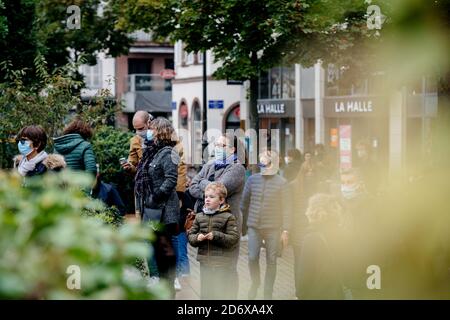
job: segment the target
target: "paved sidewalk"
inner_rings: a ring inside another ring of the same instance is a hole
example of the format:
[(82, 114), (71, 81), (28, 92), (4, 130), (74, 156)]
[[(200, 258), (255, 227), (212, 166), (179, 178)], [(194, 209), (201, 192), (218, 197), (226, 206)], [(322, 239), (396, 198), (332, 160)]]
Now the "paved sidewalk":
[[(292, 247), (289, 247), (283, 251), (282, 257), (278, 258), (277, 269), (277, 274), (274, 288), (273, 299), (278, 300), (291, 300), (295, 298), (294, 275), (293, 262), (294, 260)], [(182, 290), (177, 292), (176, 300), (198, 300), (200, 295), (200, 273), (199, 264), (196, 260), (196, 249), (192, 247), (188, 243), (188, 253), (190, 262), (191, 274), (189, 277), (181, 278)], [(247, 293), (251, 283), (248, 267), (248, 252), (247, 241), (241, 241), (240, 251), (240, 255), (238, 263), (239, 285), (238, 300), (247, 300)], [(263, 299), (263, 283), (265, 271), (265, 250), (262, 249), (260, 258), (261, 274), (261, 285), (258, 292), (257, 299)]]

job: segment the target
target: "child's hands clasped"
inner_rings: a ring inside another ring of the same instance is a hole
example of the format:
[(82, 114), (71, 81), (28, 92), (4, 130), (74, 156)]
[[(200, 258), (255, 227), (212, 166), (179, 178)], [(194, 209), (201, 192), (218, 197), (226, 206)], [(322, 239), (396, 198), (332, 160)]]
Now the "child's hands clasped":
[(199, 234), (197, 238), (198, 241), (211, 240), (213, 240), (213, 236), (212, 232), (209, 232), (209, 233), (205, 235), (206, 234)]

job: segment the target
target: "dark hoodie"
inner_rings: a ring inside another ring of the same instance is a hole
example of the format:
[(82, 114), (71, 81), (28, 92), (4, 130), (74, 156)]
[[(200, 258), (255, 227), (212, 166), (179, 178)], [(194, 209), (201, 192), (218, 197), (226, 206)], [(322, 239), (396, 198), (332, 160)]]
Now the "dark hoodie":
[(92, 146), (90, 143), (83, 139), (81, 135), (77, 134), (68, 134), (60, 137), (54, 138), (55, 150), (59, 154), (63, 155), (67, 164), (67, 167), (73, 170), (80, 170), (96, 174), (96, 161)]

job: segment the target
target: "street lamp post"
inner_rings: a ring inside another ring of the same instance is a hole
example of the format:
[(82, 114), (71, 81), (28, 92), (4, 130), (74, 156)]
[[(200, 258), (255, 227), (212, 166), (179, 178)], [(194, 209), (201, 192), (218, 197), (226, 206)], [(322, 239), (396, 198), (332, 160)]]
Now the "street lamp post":
[(203, 53), (203, 100), (202, 121), (202, 164), (206, 163), (208, 159), (204, 159), (205, 149), (207, 148), (208, 144), (206, 133), (207, 129), (207, 79), (206, 58), (206, 49)]

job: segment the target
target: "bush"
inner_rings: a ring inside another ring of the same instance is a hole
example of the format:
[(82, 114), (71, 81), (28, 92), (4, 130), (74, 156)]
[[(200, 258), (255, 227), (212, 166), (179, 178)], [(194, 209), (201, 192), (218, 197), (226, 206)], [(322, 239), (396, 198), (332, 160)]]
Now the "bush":
[[(151, 230), (138, 224), (127, 224), (116, 227), (106, 224), (100, 219), (79, 214), (84, 210), (103, 210), (98, 201), (93, 201), (85, 196), (80, 190), (91, 182), (85, 175), (63, 172), (27, 180), (27, 186), (23, 188), (23, 181), (20, 176), (0, 171), (0, 249), (0, 299), (143, 299), (168, 298), (168, 290), (162, 286), (147, 290), (144, 280), (134, 266), (137, 259), (148, 257), (149, 251), (146, 242), (151, 236)], [(72, 273), (70, 266), (78, 266), (80, 271), (80, 289), (69, 289)]]
[(103, 126), (96, 130), (92, 143), (97, 162), (100, 164), (100, 170), (103, 181), (110, 183), (116, 186), (126, 206), (128, 212), (134, 212), (134, 189), (133, 184), (134, 180), (132, 176), (126, 173), (121, 167), (119, 160), (122, 157), (127, 157), (129, 150), (129, 140), (133, 135), (133, 133), (121, 131), (109, 126)]

